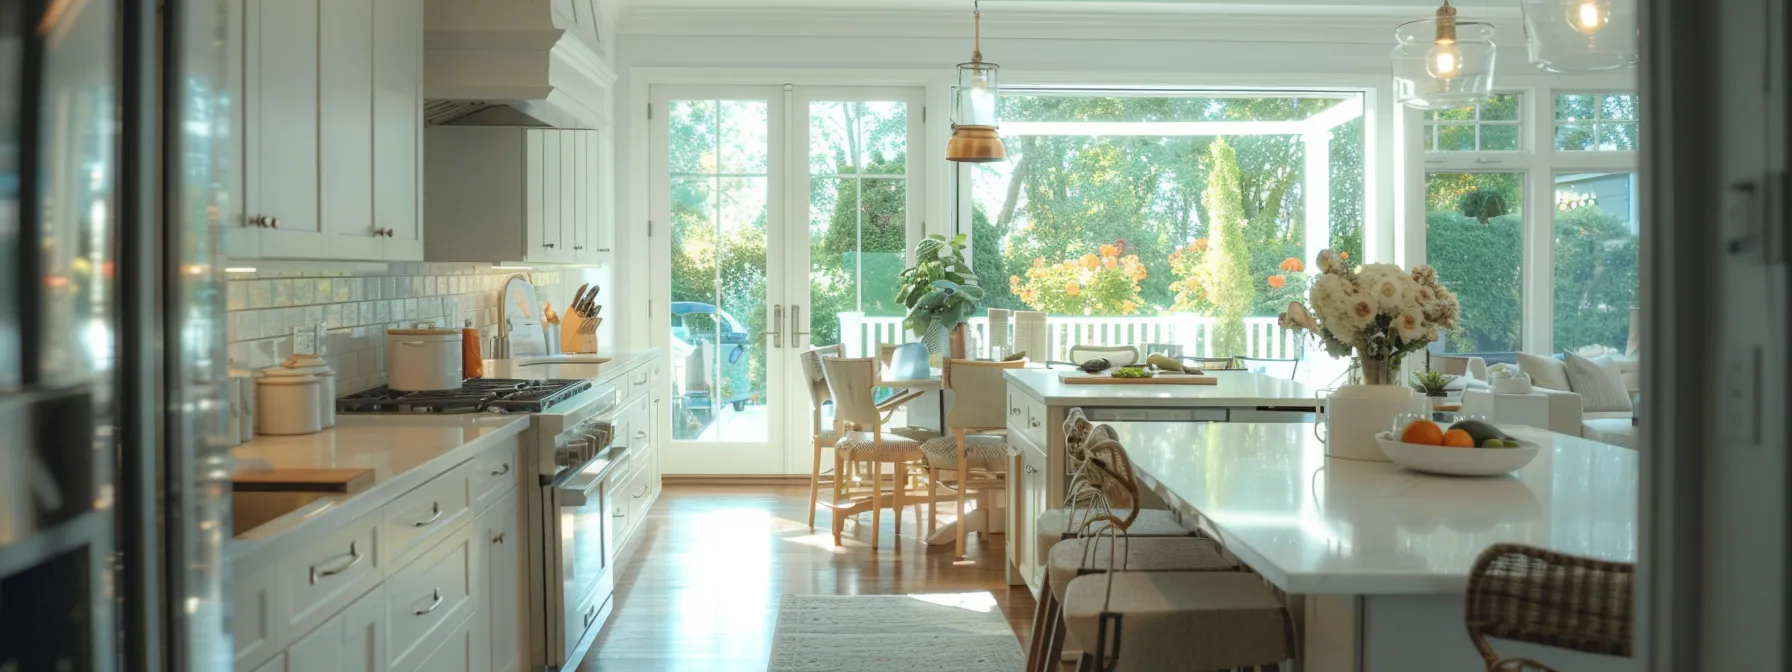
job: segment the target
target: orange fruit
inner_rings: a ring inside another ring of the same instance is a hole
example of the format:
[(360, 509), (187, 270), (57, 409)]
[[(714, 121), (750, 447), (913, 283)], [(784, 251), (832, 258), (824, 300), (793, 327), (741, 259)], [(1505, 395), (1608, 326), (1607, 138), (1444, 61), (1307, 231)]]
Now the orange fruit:
[(1476, 445), (1474, 439), (1467, 431), (1460, 429), (1450, 429), (1441, 436), (1443, 446), (1452, 447), (1472, 448)]
[(1429, 420), (1416, 420), (1409, 424), (1401, 434), (1400, 441), (1406, 443), (1428, 445), (1444, 445), (1445, 433), (1436, 423)]

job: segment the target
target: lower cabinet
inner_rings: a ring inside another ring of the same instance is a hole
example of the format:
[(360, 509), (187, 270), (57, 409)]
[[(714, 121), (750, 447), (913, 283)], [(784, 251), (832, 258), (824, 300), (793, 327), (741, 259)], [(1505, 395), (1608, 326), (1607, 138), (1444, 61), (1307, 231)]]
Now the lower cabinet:
[(441, 645), (416, 667), (408, 669), (420, 672), (483, 672), (486, 656), (481, 646), (483, 635), (477, 628), (480, 619), (469, 615), (442, 637)]
[(438, 546), (423, 553), (409, 565), (398, 570), (385, 584), (390, 635), (390, 669), (400, 672), (419, 668), (419, 662), (429, 656), (441, 639), (441, 633), (457, 625), (475, 610), (475, 598), (484, 582), (476, 570), (471, 525), (463, 525), (460, 529), (446, 534)]
[(524, 540), (519, 534), (519, 511), (517, 495), (513, 490), (478, 516), (475, 528), (483, 532), (474, 539), (477, 544), (482, 540), (483, 570), (485, 577), (485, 607), (478, 616), (489, 636), (489, 669), (493, 672), (513, 672), (521, 668), (522, 640), (527, 624), (522, 617), (526, 599), (520, 553)]
[(385, 595), (383, 587), (376, 587), (309, 634), (295, 642), (286, 650), (287, 672), (378, 672), (386, 669)]
[(1050, 507), (1046, 494), (1046, 456), (1043, 450), (1021, 433), (1015, 431), (1011, 424), (1008, 440), (1017, 453), (1011, 460), (1010, 471), (1011, 486), (1009, 492), (1012, 519), (1007, 536), (1010, 556), (1022, 580), (1031, 586), (1036, 584), (1035, 576), (1041, 566), (1040, 559), (1036, 557), (1036, 528), (1038, 516)]
[(286, 654), (282, 652), (259, 666), (253, 669), (252, 672), (286, 672)]

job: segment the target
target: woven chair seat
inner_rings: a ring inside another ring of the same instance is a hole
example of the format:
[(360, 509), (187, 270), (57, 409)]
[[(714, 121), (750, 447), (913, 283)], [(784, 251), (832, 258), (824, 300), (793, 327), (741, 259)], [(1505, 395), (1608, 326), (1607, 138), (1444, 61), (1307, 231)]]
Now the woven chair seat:
[[(1006, 437), (999, 435), (986, 435), (972, 434), (966, 436), (965, 448), (968, 464), (971, 468), (1005, 472), (1011, 453)], [(942, 436), (925, 441), (922, 446), (929, 466), (940, 469), (957, 469), (957, 439), (953, 436)]]
[(1063, 613), (1069, 635), (1085, 647), (1085, 655), (1091, 655), (1103, 641), (1111, 650), (1114, 645), (1113, 627), (1105, 640), (1097, 636), (1104, 611), (1121, 615), (1117, 626), (1120, 633), (1116, 671), (1217, 670), (1277, 663), (1292, 659), (1295, 650), (1290, 615), (1273, 590), (1254, 574), (1239, 572), (1116, 572), (1078, 577), (1068, 584), (1063, 601)]
[(875, 441), (871, 432), (858, 431), (845, 433), (836, 440), (835, 447), (857, 459), (894, 459), (901, 456), (911, 456), (919, 453), (922, 443), (930, 439), (939, 437), (938, 433), (919, 428), (887, 428), (882, 431), (882, 445)]
[(1496, 544), (1483, 551), (1470, 572), (1464, 619), (1471, 639), (1490, 667), (1514, 669), (1551, 669), (1534, 661), (1501, 659), (1486, 640), (1488, 636), (1602, 655), (1632, 657), (1634, 565), (1575, 556), (1516, 544)]
[(1048, 560), (1048, 583), (1058, 600), (1063, 601), (1066, 587), (1078, 576), (1109, 571), (1110, 567), (1115, 571), (1236, 571), (1239, 565), (1227, 559), (1215, 540), (1195, 537), (1143, 537), (1125, 539), (1115, 550), (1113, 537), (1102, 536), (1091, 538), (1064, 540), (1051, 547)]

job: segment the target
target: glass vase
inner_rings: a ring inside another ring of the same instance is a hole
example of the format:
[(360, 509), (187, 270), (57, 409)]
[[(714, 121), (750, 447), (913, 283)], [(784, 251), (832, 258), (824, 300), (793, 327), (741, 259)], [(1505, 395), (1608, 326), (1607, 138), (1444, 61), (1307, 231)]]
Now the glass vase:
[(1367, 385), (1399, 385), (1395, 378), (1390, 359), (1383, 357), (1358, 357), (1356, 361), (1359, 379), (1358, 384)]

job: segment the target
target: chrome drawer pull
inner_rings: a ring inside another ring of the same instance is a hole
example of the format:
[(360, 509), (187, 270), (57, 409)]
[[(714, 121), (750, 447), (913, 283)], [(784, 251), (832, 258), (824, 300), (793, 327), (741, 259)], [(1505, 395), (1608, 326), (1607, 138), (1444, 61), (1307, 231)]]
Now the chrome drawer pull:
[(501, 544), (505, 543), (506, 539), (506, 534), (501, 532), (496, 535), (492, 538), (492, 544)]
[(443, 513), (439, 506), (439, 502), (432, 502), (432, 506), (433, 516), (426, 520), (412, 523), (413, 527), (425, 527), (434, 523), (442, 517)]
[(635, 432), (635, 438), (638, 440), (645, 440), (647, 437), (647, 432), (643, 430)]
[(310, 584), (315, 585), (320, 579), (344, 573), (361, 562), (365, 556), (359, 554), (355, 542), (351, 542), (349, 551), (350, 561), (340, 567), (319, 571), (315, 565), (310, 567)]
[(1030, 426), (1036, 428), (1041, 426), (1041, 421), (1037, 419), (1032, 419), (1034, 420), (1030, 420)]
[(644, 482), (641, 487), (640, 492), (632, 495), (632, 498), (642, 498), (646, 494), (650, 487), (650, 485)]
[(442, 604), (444, 600), (439, 588), (432, 590), (433, 602), (426, 608), (414, 611), (414, 615), (421, 616), (426, 615), (434, 611)]
[(489, 475), (496, 476), (501, 476), (506, 474), (510, 471), (511, 467), (509, 463), (502, 463), (499, 469), (491, 471)]

